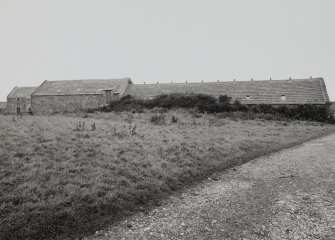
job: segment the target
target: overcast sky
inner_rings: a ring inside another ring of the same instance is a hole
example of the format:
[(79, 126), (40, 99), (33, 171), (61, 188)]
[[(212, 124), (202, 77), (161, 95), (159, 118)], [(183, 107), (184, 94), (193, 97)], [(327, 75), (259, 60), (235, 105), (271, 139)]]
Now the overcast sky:
[(16, 86), (37, 86), (45, 80), (131, 77), (134, 83), (177, 82), (218, 81), (222, 81), (260, 79), (278, 79), (320, 77), (324, 77), (331, 100), (335, 100), (335, 0), (329, 0), (140, 0), (0, 0), (0, 101), (4, 101), (12, 88)]

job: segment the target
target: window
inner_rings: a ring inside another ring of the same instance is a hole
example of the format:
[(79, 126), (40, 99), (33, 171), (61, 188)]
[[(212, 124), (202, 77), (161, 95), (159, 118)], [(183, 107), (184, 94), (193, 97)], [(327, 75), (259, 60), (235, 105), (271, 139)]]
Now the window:
[(247, 94), (246, 99), (250, 99), (250, 95), (248, 95)]
[(281, 95), (281, 100), (284, 101), (286, 100), (286, 96), (285, 95)]
[(21, 101), (20, 100), (20, 98), (17, 98), (17, 102)]

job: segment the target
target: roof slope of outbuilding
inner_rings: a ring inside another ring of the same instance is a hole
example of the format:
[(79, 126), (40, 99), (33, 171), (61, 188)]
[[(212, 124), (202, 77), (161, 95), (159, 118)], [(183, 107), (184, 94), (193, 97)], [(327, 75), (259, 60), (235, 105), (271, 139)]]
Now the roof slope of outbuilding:
[(7, 102), (0, 102), (0, 109), (6, 109), (7, 107)]
[(312, 79), (269, 80), (261, 81), (242, 81), (191, 83), (145, 84), (134, 84), (130, 89), (127, 94), (131, 95), (138, 98), (147, 99), (162, 94), (183, 93), (187, 94), (192, 93), (198, 93), (209, 94), (215, 96), (226, 95), (232, 97), (232, 101), (237, 100), (244, 104), (324, 104), (330, 101), (323, 78), (314, 78)]
[(31, 94), (38, 88), (36, 87), (16, 87), (9, 93), (8, 98), (24, 98), (29, 99), (31, 98)]
[(123, 78), (121, 79), (99, 79), (77, 80), (70, 80), (48, 81), (44, 81), (36, 90), (33, 94), (33, 96), (37, 96), (44, 95), (42, 96), (55, 95), (70, 95), (93, 94), (102, 94), (104, 90), (111, 90), (114, 92), (120, 92), (124, 91), (132, 83), (130, 78)]

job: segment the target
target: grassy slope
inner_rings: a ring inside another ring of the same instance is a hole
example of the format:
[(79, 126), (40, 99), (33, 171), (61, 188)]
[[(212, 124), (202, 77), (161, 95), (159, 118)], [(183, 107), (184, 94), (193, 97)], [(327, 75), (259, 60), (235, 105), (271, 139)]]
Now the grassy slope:
[[(10, 116), (0, 116), (0, 235), (1, 239), (29, 238), (40, 239), (63, 237), (69, 234), (87, 233), (98, 229), (125, 214), (137, 210), (145, 204), (157, 202), (167, 194), (209, 174), (240, 163), (252, 158), (334, 130), (334, 126), (294, 122), (287, 124), (283, 122), (253, 121), (236, 121), (220, 119), (207, 115), (194, 119), (189, 115), (181, 113), (172, 113), (179, 118), (179, 123), (165, 126), (157, 126), (149, 123), (150, 114), (135, 114), (131, 125), (136, 124), (136, 135), (129, 134), (129, 123), (132, 117), (126, 114), (110, 114), (93, 115), (89, 118), (55, 116), (25, 117), (14, 122)], [(73, 130), (79, 121), (84, 121), (89, 129), (91, 123), (96, 122), (97, 131), (74, 132)]]

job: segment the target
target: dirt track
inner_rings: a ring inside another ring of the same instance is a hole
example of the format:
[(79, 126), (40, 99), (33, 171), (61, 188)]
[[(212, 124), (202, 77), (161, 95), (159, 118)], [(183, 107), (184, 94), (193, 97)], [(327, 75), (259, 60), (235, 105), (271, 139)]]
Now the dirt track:
[(171, 197), (161, 206), (148, 213), (141, 213), (106, 230), (97, 232), (90, 240), (125, 239), (260, 239), (335, 239), (335, 134), (333, 134), (304, 144), (298, 147), (287, 149), (269, 156), (258, 158), (240, 167), (227, 171), (208, 180), (186, 191), (178, 197)]

